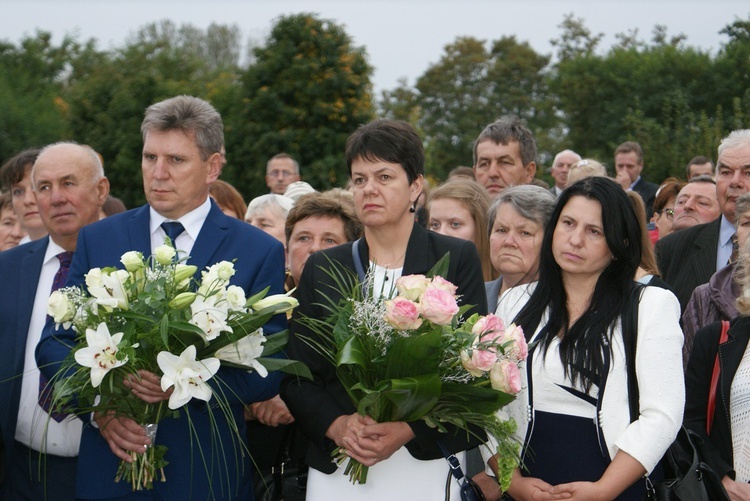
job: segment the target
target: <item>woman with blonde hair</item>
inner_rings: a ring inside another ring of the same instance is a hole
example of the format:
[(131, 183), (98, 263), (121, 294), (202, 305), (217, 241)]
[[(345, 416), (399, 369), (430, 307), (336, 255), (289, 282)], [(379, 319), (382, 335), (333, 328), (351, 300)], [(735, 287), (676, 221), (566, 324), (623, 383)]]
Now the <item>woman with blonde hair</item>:
[(490, 259), (489, 238), (487, 232), (487, 216), (491, 201), (489, 195), (485, 189), (474, 181), (458, 179), (443, 184), (433, 189), (428, 198), (426, 205), (428, 213), (428, 229), (444, 235), (460, 238), (473, 242), (476, 246), (482, 262), (482, 269), (484, 280), (489, 281), (497, 277)]

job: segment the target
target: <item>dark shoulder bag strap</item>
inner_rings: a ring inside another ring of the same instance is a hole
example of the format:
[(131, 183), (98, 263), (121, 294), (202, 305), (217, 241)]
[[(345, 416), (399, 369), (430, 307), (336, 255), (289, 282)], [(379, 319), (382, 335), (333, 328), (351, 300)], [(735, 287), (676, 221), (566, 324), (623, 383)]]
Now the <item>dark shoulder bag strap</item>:
[(639, 304), (642, 292), (645, 287), (641, 284), (636, 283), (632, 286), (630, 297), (623, 312), (622, 319), (622, 334), (624, 346), (627, 375), (627, 382), (630, 417), (630, 422), (637, 420), (640, 413), (639, 404), (639, 393), (637, 377), (635, 365), (638, 330), (638, 320)]
[(364, 269), (359, 253), (359, 249), (360, 239), (353, 242), (352, 249), (352, 255), (354, 263), (355, 269), (359, 278), (360, 282), (364, 283), (365, 279), (365, 273)]
[[(714, 363), (709, 392), (706, 421), (706, 426), (707, 434), (711, 434), (712, 425), (716, 402), (716, 395), (720, 370), (719, 352), (717, 348), (717, 352)], [(719, 346), (728, 341), (728, 332), (730, 325), (729, 321), (723, 319), (721, 333), (719, 341)]]

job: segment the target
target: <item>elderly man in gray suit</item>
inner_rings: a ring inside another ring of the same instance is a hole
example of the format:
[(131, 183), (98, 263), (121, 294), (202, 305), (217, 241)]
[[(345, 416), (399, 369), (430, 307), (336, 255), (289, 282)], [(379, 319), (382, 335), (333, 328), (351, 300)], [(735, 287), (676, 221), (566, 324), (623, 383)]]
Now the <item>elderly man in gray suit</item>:
[(671, 287), (679, 299), (683, 312), (695, 287), (708, 282), (712, 274), (727, 264), (732, 257), (735, 216), (735, 201), (742, 195), (750, 191), (750, 129), (732, 131), (718, 146), (718, 158), (716, 172), (716, 192), (722, 215), (712, 222), (697, 225), (671, 234), (658, 241), (655, 248), (659, 267), (663, 278)]

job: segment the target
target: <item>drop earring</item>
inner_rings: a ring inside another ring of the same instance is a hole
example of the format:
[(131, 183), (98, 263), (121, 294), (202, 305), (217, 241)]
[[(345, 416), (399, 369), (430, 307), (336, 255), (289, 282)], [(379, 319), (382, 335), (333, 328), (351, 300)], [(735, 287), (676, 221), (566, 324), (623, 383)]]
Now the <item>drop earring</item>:
[(412, 204), (410, 208), (409, 209), (410, 213), (415, 213), (416, 211), (416, 202), (412, 202)]

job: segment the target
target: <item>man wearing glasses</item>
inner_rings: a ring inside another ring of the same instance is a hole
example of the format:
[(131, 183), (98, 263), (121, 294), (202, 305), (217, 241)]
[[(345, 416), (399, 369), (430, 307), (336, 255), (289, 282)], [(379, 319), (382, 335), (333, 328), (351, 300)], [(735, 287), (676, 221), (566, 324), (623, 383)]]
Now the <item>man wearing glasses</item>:
[(285, 153), (280, 153), (275, 155), (268, 161), (265, 179), (268, 187), (271, 193), (276, 194), (283, 195), (289, 184), (300, 180), (299, 165), (291, 156)]

